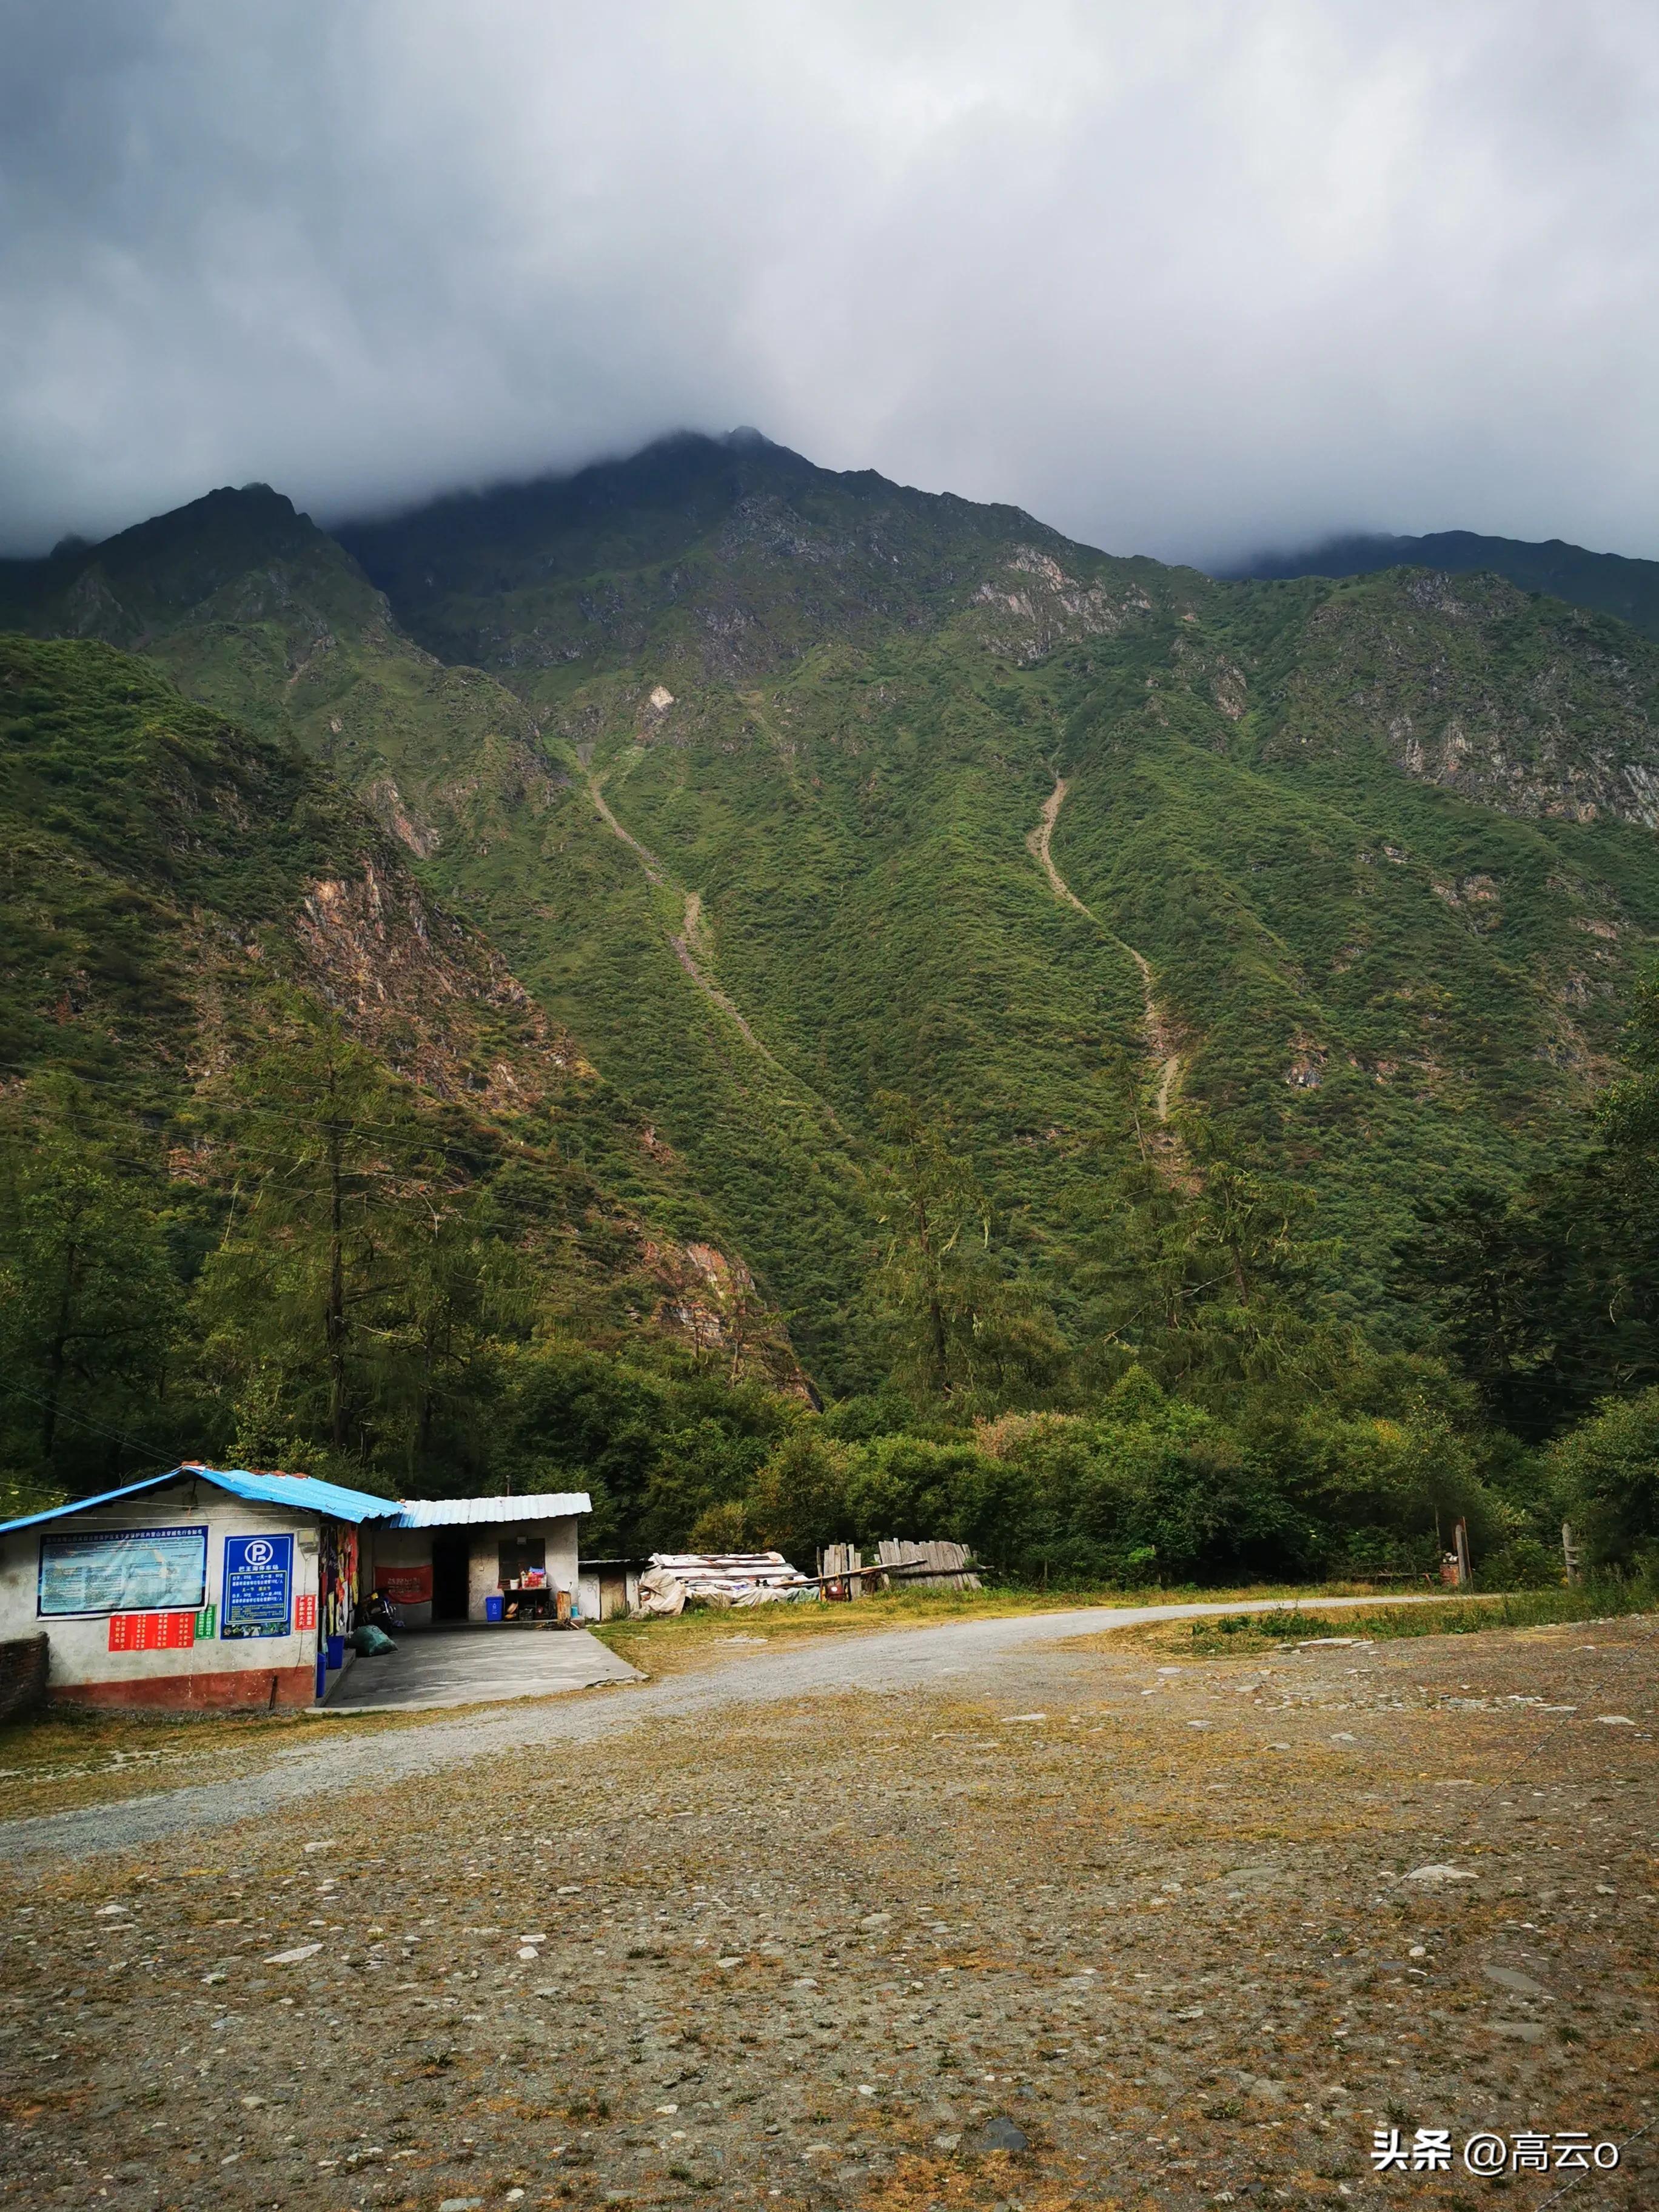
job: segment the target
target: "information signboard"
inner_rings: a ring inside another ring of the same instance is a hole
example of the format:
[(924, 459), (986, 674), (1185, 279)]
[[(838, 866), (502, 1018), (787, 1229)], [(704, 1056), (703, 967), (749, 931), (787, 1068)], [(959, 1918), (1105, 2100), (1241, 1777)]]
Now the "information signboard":
[(40, 1540), (38, 1611), (41, 1618), (199, 1609), (205, 1601), (207, 1526), (174, 1526), (45, 1534)]
[(287, 1635), (290, 1632), (293, 1537), (287, 1534), (228, 1536), (225, 1539), (219, 1634), (221, 1640)]

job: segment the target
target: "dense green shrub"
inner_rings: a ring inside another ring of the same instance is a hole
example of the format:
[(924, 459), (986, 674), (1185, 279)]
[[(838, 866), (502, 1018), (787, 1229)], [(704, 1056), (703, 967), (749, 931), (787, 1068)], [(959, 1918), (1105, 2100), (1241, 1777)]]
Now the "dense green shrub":
[(1631, 1565), (1659, 1552), (1659, 1387), (1627, 1401), (1606, 1402), (1591, 1419), (1555, 1445), (1552, 1455), (1569, 1516), (1575, 1521), (1592, 1561), (1603, 1564)]

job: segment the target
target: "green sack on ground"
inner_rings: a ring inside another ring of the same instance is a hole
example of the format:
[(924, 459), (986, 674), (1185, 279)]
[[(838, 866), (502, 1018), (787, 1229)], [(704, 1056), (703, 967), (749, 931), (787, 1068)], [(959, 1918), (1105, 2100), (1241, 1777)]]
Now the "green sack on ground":
[(354, 1648), (360, 1656), (376, 1656), (393, 1651), (398, 1648), (394, 1640), (378, 1626), (367, 1623), (357, 1627), (353, 1635)]

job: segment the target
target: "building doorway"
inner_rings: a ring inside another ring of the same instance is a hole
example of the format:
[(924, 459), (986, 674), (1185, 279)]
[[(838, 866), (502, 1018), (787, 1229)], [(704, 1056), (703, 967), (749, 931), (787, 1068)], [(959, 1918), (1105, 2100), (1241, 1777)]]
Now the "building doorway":
[(468, 1530), (462, 1528), (434, 1530), (433, 1535), (432, 1617), (434, 1624), (447, 1621), (464, 1621), (469, 1618), (470, 1540)]

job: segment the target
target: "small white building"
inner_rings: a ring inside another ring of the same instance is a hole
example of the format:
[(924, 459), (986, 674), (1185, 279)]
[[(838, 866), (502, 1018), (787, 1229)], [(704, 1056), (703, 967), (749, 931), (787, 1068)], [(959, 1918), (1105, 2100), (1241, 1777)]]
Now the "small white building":
[(102, 1706), (235, 1708), (307, 1705), (322, 1698), (331, 1666), (344, 1665), (356, 1616), (361, 1534), (369, 1522), (395, 1520), (400, 1503), (298, 1475), (183, 1465), (170, 1473), (0, 1526), (0, 1638), (46, 1633), (49, 1696)]
[(191, 1463), (121, 1489), (0, 1524), (0, 1642), (46, 1633), (50, 1698), (111, 1708), (264, 1709), (321, 1703), (334, 1673), (352, 1662), (351, 1636), (371, 1592), (381, 1589), (412, 1626), (556, 1618), (560, 1591), (578, 1609), (577, 1516), (591, 1509), (586, 1493), (434, 1501), (396, 1501), (285, 1472), (216, 1469)]
[(573, 1610), (580, 1609), (577, 1518), (592, 1510), (587, 1492), (401, 1501), (394, 1522), (376, 1525), (366, 1539), (365, 1594), (379, 1589), (411, 1627), (490, 1620), (492, 1598), (500, 1597), (502, 1623), (556, 1610), (557, 1594), (564, 1592)]
[(617, 1558), (613, 1559), (584, 1559), (580, 1563), (578, 1592), (580, 1615), (585, 1626), (632, 1616), (640, 1607), (640, 1577), (650, 1564), (644, 1558)]

